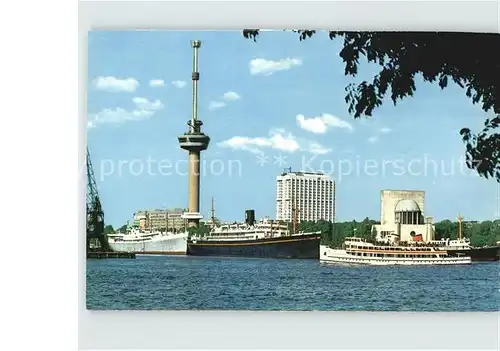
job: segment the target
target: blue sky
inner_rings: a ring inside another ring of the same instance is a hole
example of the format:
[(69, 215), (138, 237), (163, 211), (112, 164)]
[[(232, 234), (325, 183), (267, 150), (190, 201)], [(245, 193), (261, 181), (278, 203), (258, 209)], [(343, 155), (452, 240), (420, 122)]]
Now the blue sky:
[(466, 169), (463, 162), (464, 146), (458, 133), (463, 126), (480, 131), (486, 114), (471, 102), (459, 87), (453, 85), (441, 91), (437, 85), (418, 81), (416, 95), (395, 105), (389, 100), (369, 118), (354, 120), (348, 113), (344, 89), (346, 85), (372, 79), (377, 67), (362, 62), (358, 77), (344, 77), (344, 65), (338, 54), (341, 44), (340, 40), (330, 41), (324, 32), (301, 43), (295, 34), (288, 32), (264, 32), (256, 43), (243, 38), (241, 32), (147, 31), (94, 31), (89, 34), (88, 95), (88, 142), (107, 223), (117, 227), (130, 219), (136, 210), (146, 208), (187, 207), (186, 152), (178, 147), (177, 136), (185, 132), (192, 109), (192, 51), (190, 40), (202, 40), (199, 56), (199, 117), (203, 122), (203, 131), (211, 137), (209, 149), (202, 153), (201, 198), (200, 206), (203, 215), (208, 216), (212, 195), (215, 200), (216, 216), (226, 220), (243, 220), (245, 209), (254, 208), (257, 216), (275, 216), (275, 177), (285, 169), (326, 172), (337, 181), (336, 212), (338, 221), (380, 217), (380, 190), (385, 189), (426, 190), (425, 213), (437, 219), (454, 218), (460, 213), (468, 220), (483, 220), (498, 217), (498, 186), (495, 181), (483, 179)]

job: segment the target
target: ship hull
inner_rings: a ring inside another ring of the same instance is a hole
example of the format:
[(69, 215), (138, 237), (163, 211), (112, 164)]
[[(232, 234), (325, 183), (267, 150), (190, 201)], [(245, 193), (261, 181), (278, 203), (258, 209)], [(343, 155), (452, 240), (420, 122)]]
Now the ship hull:
[(311, 235), (291, 236), (276, 238), (257, 239), (241, 241), (218, 241), (216, 242), (204, 240), (188, 240), (187, 247), (187, 255), (196, 256), (242, 257), (271, 258), (310, 259), (317, 259), (319, 255), (320, 234), (312, 234)]
[(140, 254), (161, 255), (185, 255), (187, 250), (187, 234), (177, 234), (172, 236), (155, 238), (153, 240), (133, 242), (118, 241), (114, 242), (110, 241), (109, 245), (112, 251), (117, 252), (124, 252)]
[(332, 249), (322, 245), (321, 248), (320, 263), (325, 264), (358, 265), (392, 266), (400, 265), (409, 266), (449, 265), (456, 265), (471, 264), (471, 258), (466, 256), (460, 257), (461, 256), (443, 257), (419, 257), (384, 257), (362, 256), (352, 254), (342, 249)]
[(463, 250), (458, 249), (454, 250), (448, 250), (449, 253), (458, 253), (470, 256), (472, 261), (500, 261), (500, 246), (492, 246), (490, 247), (474, 248)]

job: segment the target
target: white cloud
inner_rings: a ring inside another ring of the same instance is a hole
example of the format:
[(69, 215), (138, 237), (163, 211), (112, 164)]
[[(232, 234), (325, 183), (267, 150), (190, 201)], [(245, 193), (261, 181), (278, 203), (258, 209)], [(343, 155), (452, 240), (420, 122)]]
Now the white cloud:
[(329, 127), (334, 128), (338, 128), (347, 129), (352, 131), (353, 129), (351, 124), (335, 116), (328, 114), (324, 114), (315, 117), (307, 118), (303, 115), (300, 114), (296, 116), (297, 124), (303, 129), (310, 132), (320, 134), (326, 133)]
[(172, 85), (177, 88), (183, 88), (188, 84), (185, 81), (177, 80), (173, 81), (172, 80)]
[(260, 137), (254, 138), (239, 136), (235, 136), (231, 138), (218, 144), (221, 147), (225, 147), (230, 148), (236, 150), (244, 150), (256, 153), (260, 153), (262, 152), (261, 148), (267, 148), (271, 146), (271, 144), (268, 139)]
[(149, 81), (149, 85), (152, 87), (160, 87), (165, 85), (165, 84), (164, 80), (158, 79), (154, 79)]
[[(225, 93), (219, 98), (222, 100), (230, 101), (234, 101), (240, 99), (240, 95), (235, 92), (231, 91), (229, 91)], [(213, 100), (209, 102), (208, 110), (214, 110), (226, 107), (226, 102), (222, 101), (217, 101)]]
[(287, 132), (283, 129), (272, 129), (267, 137), (255, 137), (235, 136), (225, 141), (218, 143), (220, 147), (230, 148), (234, 150), (242, 150), (254, 153), (263, 153), (265, 149), (273, 149), (291, 153), (298, 151), (303, 151), (318, 155), (323, 155), (331, 151), (331, 149), (326, 148), (316, 142), (304, 141), (299, 140), (293, 135)]
[(211, 110), (215, 110), (226, 106), (226, 103), (221, 101), (210, 101), (208, 109)]
[(119, 107), (112, 109), (109, 108), (103, 109), (99, 112), (88, 116), (87, 128), (94, 128), (99, 124), (120, 124), (129, 121), (138, 121), (151, 118), (157, 111), (162, 110), (164, 106), (159, 100), (151, 101), (145, 98), (140, 97), (136, 97), (132, 99), (137, 108), (131, 110), (127, 110)]
[(250, 72), (253, 75), (262, 74), (260, 75), (268, 76), (278, 71), (287, 70), (293, 67), (298, 66), (302, 64), (302, 60), (297, 58), (291, 58), (281, 59), (276, 61), (263, 59), (264, 58), (258, 58), (251, 60), (249, 64)]
[(113, 109), (104, 109), (97, 113), (89, 116), (90, 122), (92, 126), (96, 126), (98, 124), (110, 123), (111, 124), (117, 124), (122, 123), (128, 121), (138, 121), (150, 118), (156, 112), (149, 110), (135, 110), (129, 111), (122, 108), (117, 108)]
[(285, 129), (283, 128), (274, 128), (270, 130), (270, 134), (285, 134), (287, 133)]
[(94, 78), (93, 83), (96, 89), (111, 92), (134, 92), (140, 84), (136, 79), (132, 78), (128, 78), (122, 79), (110, 76), (105, 77), (101, 77)]
[(222, 97), (225, 101), (226, 100), (232, 101), (237, 100), (241, 98), (236, 92), (231, 91), (224, 93)]
[(386, 134), (391, 132), (393, 130), (387, 127), (382, 127), (384, 128), (380, 128), (379, 131), (381, 133), (382, 133)]
[(141, 97), (134, 97), (132, 100), (137, 107), (137, 108), (141, 109), (150, 110), (158, 110), (163, 108), (164, 106), (160, 100), (150, 101), (148, 99)]
[(378, 137), (377, 136), (374, 136), (370, 137), (366, 140), (370, 143), (372, 143), (372, 144), (377, 142), (378, 141)]
[(287, 152), (294, 152), (300, 149), (299, 145), (292, 134), (284, 132), (283, 130), (271, 130), (268, 137), (250, 137), (236, 136), (229, 139), (218, 144), (221, 147), (227, 147), (232, 149), (249, 151), (255, 153), (263, 153), (262, 149), (269, 148)]
[(317, 143), (311, 143), (308, 147), (308, 151), (311, 153), (319, 155), (323, 155), (328, 153), (332, 150), (331, 149), (326, 148), (321, 145)]
[(271, 143), (271, 148), (276, 149), (288, 152), (294, 152), (300, 149), (300, 147), (294, 136), (290, 133), (286, 133), (282, 130), (276, 130), (270, 132), (270, 137), (269, 139)]

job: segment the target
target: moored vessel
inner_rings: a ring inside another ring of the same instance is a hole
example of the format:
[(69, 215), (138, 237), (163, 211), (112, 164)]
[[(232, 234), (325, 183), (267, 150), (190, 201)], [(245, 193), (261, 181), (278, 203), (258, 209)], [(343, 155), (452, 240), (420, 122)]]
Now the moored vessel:
[(125, 233), (108, 234), (108, 243), (112, 251), (117, 252), (125, 252), (139, 254), (162, 255), (186, 255), (188, 233), (186, 232), (175, 233), (171, 232), (164, 232), (131, 228)]
[(463, 218), (460, 214), (457, 218), (458, 222), (458, 230), (457, 239), (443, 239), (430, 241), (429, 244), (435, 246), (440, 249), (445, 250), (451, 253), (460, 254), (470, 256), (472, 261), (500, 261), (500, 245), (491, 245), (481, 246), (483, 247), (471, 246), (470, 239), (462, 237), (462, 222)]
[(445, 250), (451, 253), (461, 254), (465, 255), (470, 256), (472, 261), (500, 261), (500, 246), (490, 246), (476, 247), (471, 245), (469, 239), (465, 238), (459, 238), (454, 240), (446, 239), (437, 240), (431, 241), (427, 244), (434, 246), (438, 249)]
[(287, 225), (267, 218), (255, 222), (255, 214), (253, 210), (247, 210), (245, 222), (218, 225), (214, 225), (208, 234), (204, 235), (191, 236), (187, 243), (187, 255), (202, 256), (245, 257), (280, 258), (311, 259), (317, 259), (319, 254), (319, 246), (322, 232), (295, 232), (295, 225), (292, 231), (288, 230)]
[(320, 262), (325, 263), (355, 264), (378, 265), (448, 265), (471, 264), (471, 257), (457, 252), (450, 252), (446, 250), (441, 250), (433, 246), (405, 245), (378, 245), (368, 242), (364, 239), (357, 237), (347, 237), (344, 242), (341, 249), (335, 249), (320, 245)]

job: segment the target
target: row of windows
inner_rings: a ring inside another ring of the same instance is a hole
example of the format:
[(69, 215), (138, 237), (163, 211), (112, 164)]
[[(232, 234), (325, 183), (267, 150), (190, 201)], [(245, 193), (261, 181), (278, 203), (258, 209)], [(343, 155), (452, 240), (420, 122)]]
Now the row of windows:
[[(301, 209), (297, 211), (298, 213), (298, 215), (303, 215), (319, 213), (328, 213), (333, 212), (333, 209), (329, 208), (325, 209), (326, 208), (320, 208), (322, 209), (316, 208), (318, 209)], [(291, 210), (287, 209), (278, 208), (277, 211), (280, 212), (290, 214), (293, 212)]]
[(281, 184), (277, 184), (277, 188), (294, 188), (313, 187), (320, 187), (333, 188), (333, 185), (328, 183), (324, 183), (320, 182), (314, 183), (308, 182), (310, 183), (291, 183)]
[[(333, 208), (328, 208), (323, 207), (319, 208), (302, 208), (298, 209), (298, 212), (303, 214), (312, 213), (324, 212), (325, 213), (329, 212), (333, 212)], [(281, 212), (289, 213), (293, 213), (291, 209), (283, 208), (279, 208), (277, 209)]]
[[(320, 210), (324, 210), (328, 211), (333, 209), (333, 206), (322, 206), (324, 205), (318, 206), (300, 206), (296, 203), (296, 209), (302, 212), (309, 212), (313, 211), (314, 212)], [(293, 209), (292, 206), (278, 206), (276, 207), (284, 211), (289, 211), (290, 213)]]
[[(327, 210), (333, 208), (333, 204), (301, 204), (297, 202), (295, 205), (296, 208), (303, 211), (314, 211), (319, 209), (323, 209)], [(282, 209), (285, 210), (291, 211), (293, 206), (291, 204), (283, 205), (279, 203), (277, 207)]]
[(282, 195), (286, 195), (286, 197), (289, 197), (294, 196), (298, 198), (313, 197), (319, 196), (324, 197), (333, 197), (333, 193), (327, 192), (299, 192), (297, 193), (285, 193), (287, 194), (281, 193), (277, 193), (277, 197), (285, 197)]
[[(307, 183), (314, 183), (333, 184), (333, 182), (332, 180), (322, 179), (287, 179), (286, 178), (285, 183), (289, 184), (290, 183), (295, 184), (300, 183), (298, 184)], [(278, 184), (283, 183), (283, 182), (278, 180)]]
[[(333, 215), (333, 212), (321, 212), (319, 213), (311, 213), (301, 214), (303, 215), (297, 214), (297, 216), (298, 218), (307, 217), (328, 216)], [(280, 212), (277, 213), (280, 214), (281, 214), (287, 217), (289, 217), (293, 214), (289, 213), (285, 212), (286, 213)]]
[[(331, 214), (318, 214), (314, 215), (312, 214), (301, 216), (297, 216), (298, 219), (306, 219), (304, 220), (311, 219), (330, 218), (334, 217), (333, 216), (333, 213), (329, 213)], [(290, 219), (293, 217), (289, 214), (280, 214), (278, 213), (277, 215), (278, 219), (282, 219), (287, 218), (285, 219)]]
[(442, 257), (440, 256), (444, 254), (437, 253), (434, 255), (429, 255), (407, 254), (390, 254), (390, 255), (382, 253), (377, 253), (355, 252), (351, 252), (348, 254), (353, 256), (372, 257), (376, 257), (395, 258), (425, 258)]
[(300, 201), (310, 202), (314, 200), (319, 201), (333, 201), (333, 195), (329, 194), (308, 194), (300, 196), (300, 194), (295, 196), (291, 195), (283, 196), (278, 195), (276, 200), (280, 200), (291, 201), (291, 200)]
[(287, 201), (283, 202), (279, 200), (278, 199), (277, 205), (284, 208), (290, 208), (290, 209), (295, 205), (296, 207), (300, 205), (301, 208), (309, 208), (326, 207), (328, 208), (333, 206), (335, 202), (329, 201)]
[(334, 193), (328, 192), (296, 192), (294, 193), (277, 193), (277, 198), (281, 198), (285, 197), (288, 198), (292, 197), (301, 198), (322, 197), (325, 198), (333, 198)]
[(313, 185), (303, 185), (279, 187), (275, 188), (278, 190), (295, 190), (314, 189), (323, 189), (334, 190), (332, 189), (334, 188), (327, 185), (319, 184), (315, 184)]

